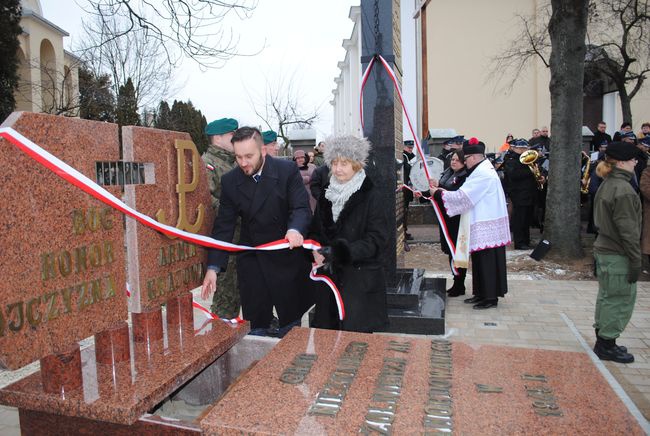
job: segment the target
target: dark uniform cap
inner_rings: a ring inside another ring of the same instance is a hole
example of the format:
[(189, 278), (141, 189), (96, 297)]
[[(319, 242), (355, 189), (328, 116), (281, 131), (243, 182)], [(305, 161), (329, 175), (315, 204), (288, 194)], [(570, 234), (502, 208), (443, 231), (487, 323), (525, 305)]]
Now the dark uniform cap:
[(216, 135), (220, 135), (237, 130), (238, 128), (238, 124), (237, 120), (230, 118), (224, 118), (213, 121), (206, 126), (205, 132), (207, 136)]
[(405, 140), (404, 142), (404, 146), (407, 147), (413, 147), (414, 145), (414, 141), (412, 140)]
[(451, 139), (447, 139), (449, 140), (445, 140), (443, 143), (443, 145), (450, 145), (452, 141)]
[(262, 131), (262, 135), (263, 141), (265, 145), (276, 141), (278, 136), (276, 132), (272, 130), (268, 130), (263, 132)]
[(509, 144), (514, 147), (529, 147), (529, 145), (528, 141), (522, 138), (517, 138), (519, 139), (512, 140)]
[(464, 142), (462, 150), (465, 156), (472, 154), (485, 154), (485, 144), (474, 137), (473, 137), (468, 140)]
[(606, 156), (619, 161), (628, 161), (635, 158), (638, 154), (638, 150), (635, 145), (629, 143), (623, 142), (611, 142), (608, 146), (605, 152)]
[(463, 135), (459, 135), (457, 136), (456, 136), (450, 140), (450, 143), (459, 144), (463, 144), (464, 142), (464, 137)]
[(631, 138), (635, 140), (635, 142), (637, 138), (635, 134), (636, 133), (629, 131), (631, 132), (628, 132), (621, 134), (621, 138)]

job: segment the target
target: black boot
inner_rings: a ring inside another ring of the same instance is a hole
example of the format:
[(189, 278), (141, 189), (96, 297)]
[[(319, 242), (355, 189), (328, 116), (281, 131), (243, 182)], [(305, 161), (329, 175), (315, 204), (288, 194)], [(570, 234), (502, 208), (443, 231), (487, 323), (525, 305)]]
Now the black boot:
[(598, 336), (594, 348), (594, 353), (602, 360), (608, 360), (625, 364), (634, 362), (634, 357), (631, 353), (624, 352), (616, 346), (614, 339), (605, 339)]
[[(628, 351), (626, 347), (622, 345), (619, 345), (615, 343), (616, 347), (624, 353), (628, 353), (626, 352)], [(596, 337), (598, 337), (599, 329), (596, 328), (595, 331)], [(614, 338), (614, 342), (616, 341)]]
[(458, 296), (465, 295), (465, 291), (464, 280), (461, 280), (458, 276), (454, 276), (454, 283), (452, 287), (447, 291), (449, 297), (456, 297)]

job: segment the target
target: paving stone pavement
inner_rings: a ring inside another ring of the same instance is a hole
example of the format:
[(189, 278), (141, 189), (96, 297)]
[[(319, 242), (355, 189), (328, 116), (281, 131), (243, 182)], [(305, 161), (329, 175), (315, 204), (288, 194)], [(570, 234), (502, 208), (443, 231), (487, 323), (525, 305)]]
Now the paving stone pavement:
[[(597, 281), (575, 281), (535, 280), (521, 274), (509, 276), (509, 293), (499, 301), (498, 308), (481, 311), (473, 310), (471, 306), (462, 302), (463, 297), (448, 299), (446, 315), (446, 329), (449, 340), (475, 344), (488, 344), (576, 352), (586, 352), (562, 315), (571, 322), (590, 347), (594, 344), (594, 332), (592, 326), (595, 300), (598, 286)], [(650, 282), (639, 282), (636, 306), (630, 323), (617, 343), (626, 346), (635, 357), (635, 362), (627, 365), (604, 361), (606, 367), (646, 419), (650, 419)], [(17, 409), (0, 405), (0, 436), (12, 436), (20, 434)], [(0, 387), (38, 368), (38, 364), (16, 371), (0, 371)], [(426, 276), (449, 278), (447, 273), (427, 271)], [(466, 283), (472, 283), (469, 275)], [(302, 325), (308, 325), (305, 317)]]

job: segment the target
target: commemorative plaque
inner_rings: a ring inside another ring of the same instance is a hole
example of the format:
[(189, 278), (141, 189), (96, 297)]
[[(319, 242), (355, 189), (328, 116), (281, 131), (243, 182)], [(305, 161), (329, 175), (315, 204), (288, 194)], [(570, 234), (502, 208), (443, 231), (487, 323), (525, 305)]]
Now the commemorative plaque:
[[(597, 430), (605, 434), (643, 434), (642, 429), (585, 354), (524, 349), (498, 346), (475, 346), (443, 340), (310, 329), (294, 329), (261, 361), (233, 386), (201, 421), (203, 432), (211, 434), (430, 434), (575, 434)], [(301, 375), (285, 380), (286, 371), (297, 372)]]
[[(22, 151), (7, 139), (0, 139), (0, 167), (4, 169), (0, 174), (0, 255), (0, 365), (10, 369), (17, 369), (33, 361), (54, 353), (66, 352), (76, 342), (127, 318), (125, 287), (125, 265), (123, 220), (120, 214), (59, 177)], [(11, 115), (2, 126), (12, 128), (91, 179), (95, 178), (97, 160), (119, 160), (119, 143), (117, 139), (117, 126), (113, 124), (24, 112), (18, 112)], [(119, 196), (119, 187), (109, 186), (108, 191)]]
[[(128, 205), (160, 222), (188, 232), (209, 235), (215, 215), (212, 211), (206, 171), (195, 145), (187, 133), (129, 126), (123, 129), (124, 159), (145, 168), (140, 172), (144, 177), (144, 183), (125, 185), (125, 197)], [(173, 239), (138, 223), (128, 219), (126, 225), (128, 261), (128, 281), (131, 290), (130, 311), (139, 313), (158, 309), (163, 302), (170, 298), (182, 295), (201, 285), (203, 279), (206, 250), (199, 246), (177, 239)]]

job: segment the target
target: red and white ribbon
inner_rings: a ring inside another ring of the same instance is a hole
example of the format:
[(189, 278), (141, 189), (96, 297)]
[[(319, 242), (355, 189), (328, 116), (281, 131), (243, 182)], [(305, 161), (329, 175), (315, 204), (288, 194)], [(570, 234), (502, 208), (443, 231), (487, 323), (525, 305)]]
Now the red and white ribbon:
[(335, 294), (339, 318), (342, 321), (345, 317), (345, 310), (342, 299), (340, 295), (336, 286), (331, 278), (325, 275), (317, 274), (318, 265), (313, 264), (312, 269), (310, 273), (310, 279), (326, 283), (332, 290)]
[[(182, 239), (188, 242), (205, 247), (234, 252), (254, 250), (271, 251), (289, 248), (289, 243), (287, 239), (283, 239), (271, 242), (254, 247), (234, 244), (214, 239), (210, 237), (187, 232), (168, 225), (163, 224), (148, 216), (130, 207), (105, 189), (89, 178), (13, 129), (8, 127), (0, 128), (0, 136), (14, 145), (37, 162), (68, 182), (100, 201), (134, 219), (146, 226), (164, 234)], [(327, 283), (341, 307), (343, 306), (340, 294), (334, 283), (330, 281)], [(318, 241), (304, 240), (303, 247), (311, 250), (320, 248)]]
[[(389, 75), (400, 100), (409, 129), (413, 137), (416, 148), (422, 162), (426, 162), (426, 158), (421, 145), (419, 138), (414, 129), (406, 106), (402, 94), (397, 77), (387, 61), (380, 55), (376, 55), (371, 59), (367, 68), (362, 77), (360, 96), (360, 118), (362, 127), (364, 126), (363, 103), (363, 91), (370, 73), (375, 63), (375, 59), (379, 59), (385, 70)], [(442, 232), (454, 258), (456, 249), (453, 239), (449, 233), (448, 228), (443, 215), (438, 205), (432, 197), (424, 197), (430, 201), (442, 230)], [(431, 179), (430, 173), (426, 164), (423, 165), (427, 178)], [(457, 270), (452, 264), (452, 271), (455, 275), (459, 274)], [(410, 187), (405, 187), (414, 192)]]

